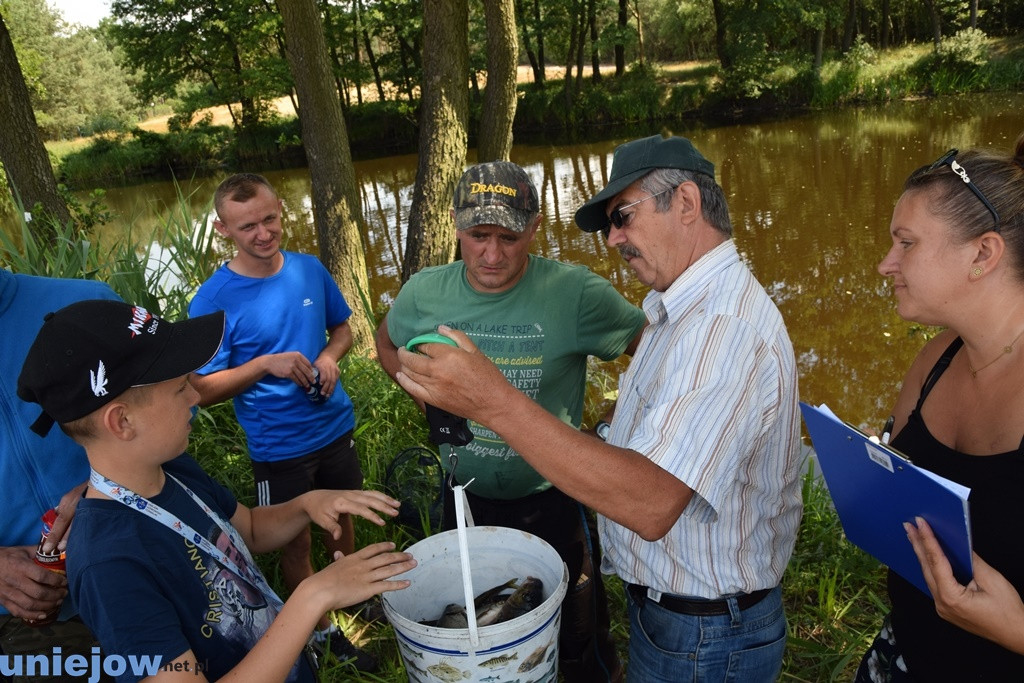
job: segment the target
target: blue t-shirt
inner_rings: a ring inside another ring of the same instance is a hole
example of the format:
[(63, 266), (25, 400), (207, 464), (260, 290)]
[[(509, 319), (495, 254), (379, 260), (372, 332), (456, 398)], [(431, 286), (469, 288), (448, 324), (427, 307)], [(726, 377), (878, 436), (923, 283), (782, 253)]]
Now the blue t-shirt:
[[(255, 278), (239, 275), (223, 264), (200, 288), (189, 305), (189, 316), (194, 317), (222, 310), (226, 313), (225, 335), (218, 353), (198, 374), (207, 374), (239, 366), (261, 355), (299, 351), (312, 362), (326, 345), (326, 330), (349, 320), (351, 310), (330, 274), (314, 256), (282, 251), (284, 259), (280, 272), (265, 278)], [(355, 422), (352, 401), (339, 384), (327, 402), (315, 404), (307, 399), (304, 389), (291, 380), (267, 375), (233, 398), (236, 415), (246, 434), (250, 457), (256, 461), (268, 462), (295, 458), (322, 448), (354, 428)]]
[[(62, 495), (87, 479), (89, 470), (83, 449), (55, 426), (44, 438), (30, 431), (30, 426), (42, 412), (39, 405), (22, 401), (16, 394), (18, 377), (29, 348), (42, 325), (44, 316), (74, 302), (90, 299), (118, 300), (117, 294), (103, 282), (72, 279), (62, 279), (15, 274), (0, 268), (0, 477), (4, 490), (0, 498), (0, 547), (35, 545), (40, 539), (42, 513), (58, 504)], [(70, 601), (65, 601), (62, 617), (74, 613)], [(0, 616), (10, 613), (0, 604)]]
[[(67, 547), (68, 590), (78, 603), (82, 618), (96, 636), (105, 654), (131, 658), (160, 656), (164, 665), (191, 649), (199, 666), (208, 680), (217, 680), (240, 662), (271, 625), (278, 609), (259, 591), (160, 522), (115, 500), (86, 498), (79, 502)], [(184, 454), (162, 466), (164, 470), (178, 479), (225, 520), (231, 519), (238, 505), (231, 493), (208, 476), (190, 456)], [(151, 499), (226, 551), (225, 534), (169, 476), (162, 491)], [(315, 681), (315, 674), (301, 655), (290, 673), (288, 681)], [(130, 665), (118, 681), (132, 682), (156, 672), (135, 672)], [(245, 562), (258, 572), (246, 548), (243, 553), (228, 553), (240, 567)]]

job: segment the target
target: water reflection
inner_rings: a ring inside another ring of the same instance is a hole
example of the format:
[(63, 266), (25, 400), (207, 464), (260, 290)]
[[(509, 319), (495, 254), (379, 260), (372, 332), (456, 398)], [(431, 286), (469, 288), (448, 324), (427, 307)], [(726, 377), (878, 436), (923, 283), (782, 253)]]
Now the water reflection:
[[(738, 249), (783, 311), (798, 356), (802, 398), (815, 403), (826, 402), (850, 421), (880, 427), (895, 398), (899, 380), (922, 342), (916, 328), (897, 317), (888, 284), (874, 269), (889, 247), (888, 224), (905, 176), (951, 147), (987, 146), (1007, 151), (1022, 129), (1023, 94), (1007, 94), (900, 103), (884, 107), (811, 114), (781, 121), (672, 131), (689, 136), (712, 162), (729, 201)], [(613, 148), (627, 138), (563, 145), (516, 145), (511, 159), (525, 167), (538, 185), (546, 220), (535, 242), (536, 253), (586, 265), (609, 279), (632, 300), (639, 303), (647, 291), (614, 251), (610, 252), (600, 234), (582, 233), (571, 221), (576, 208), (607, 182)], [(412, 155), (356, 162), (365, 227), (364, 236), (373, 300), (383, 310), (396, 292), (417, 160)], [(140, 244), (150, 243), (177, 202), (177, 191), (171, 182), (109, 190), (107, 203), (122, 216), (131, 218)], [(266, 173), (284, 198), (288, 249), (318, 252), (310, 207), (308, 171), (298, 169)], [(181, 185), (194, 221), (208, 221), (210, 197), (220, 177), (190, 180)]]

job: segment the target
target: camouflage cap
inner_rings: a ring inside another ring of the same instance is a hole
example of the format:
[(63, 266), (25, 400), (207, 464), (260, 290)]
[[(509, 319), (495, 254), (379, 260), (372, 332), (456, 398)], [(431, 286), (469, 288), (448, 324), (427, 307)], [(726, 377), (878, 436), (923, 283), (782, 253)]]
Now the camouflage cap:
[(465, 171), (455, 190), (453, 204), (457, 230), (463, 230), (479, 225), (498, 225), (520, 234), (540, 211), (537, 191), (528, 174), (519, 165), (505, 161), (496, 161), (473, 165)]

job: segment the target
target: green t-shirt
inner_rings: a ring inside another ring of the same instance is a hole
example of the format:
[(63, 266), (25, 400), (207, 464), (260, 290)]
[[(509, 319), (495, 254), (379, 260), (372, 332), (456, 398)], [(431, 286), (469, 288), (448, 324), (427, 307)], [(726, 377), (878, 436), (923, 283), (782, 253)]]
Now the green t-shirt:
[[(463, 261), (422, 270), (411, 277), (399, 293), (386, 320), (391, 341), (399, 348), (416, 335), (434, 331), (440, 323), (463, 332), (500, 368), (511, 383), (564, 422), (578, 427), (582, 417), (588, 355), (608, 361), (619, 356), (645, 323), (644, 313), (625, 299), (608, 282), (585, 267), (567, 264), (531, 255), (525, 274), (512, 289), (499, 293), (479, 293), (468, 284)], [(478, 496), (501, 499), (517, 498), (549, 488), (550, 484), (496, 434), (483, 425), (469, 421), (475, 440), (457, 450), (459, 483), (475, 478), (470, 490)], [(446, 452), (441, 455), (447, 469)]]

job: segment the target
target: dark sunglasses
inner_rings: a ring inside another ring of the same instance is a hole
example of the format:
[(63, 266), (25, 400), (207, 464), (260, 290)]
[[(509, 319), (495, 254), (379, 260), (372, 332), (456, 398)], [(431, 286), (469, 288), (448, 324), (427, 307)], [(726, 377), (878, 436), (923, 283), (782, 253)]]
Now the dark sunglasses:
[(673, 187), (651, 195), (636, 201), (618, 207), (609, 214), (609, 222), (601, 231), (606, 240), (609, 236), (612, 225), (620, 229), (628, 225), (632, 213), (623, 215), (622, 210), (631, 208), (636, 205), (676, 189)]
[(992, 215), (995, 222), (994, 231), (1000, 232), (998, 213), (990, 202), (981, 191), (970, 179), (966, 170), (954, 159), (958, 153), (958, 148), (952, 148), (928, 167), (927, 172), (931, 172), (940, 167), (945, 165), (949, 165), (953, 172), (957, 174), (972, 193), (982, 202)]

